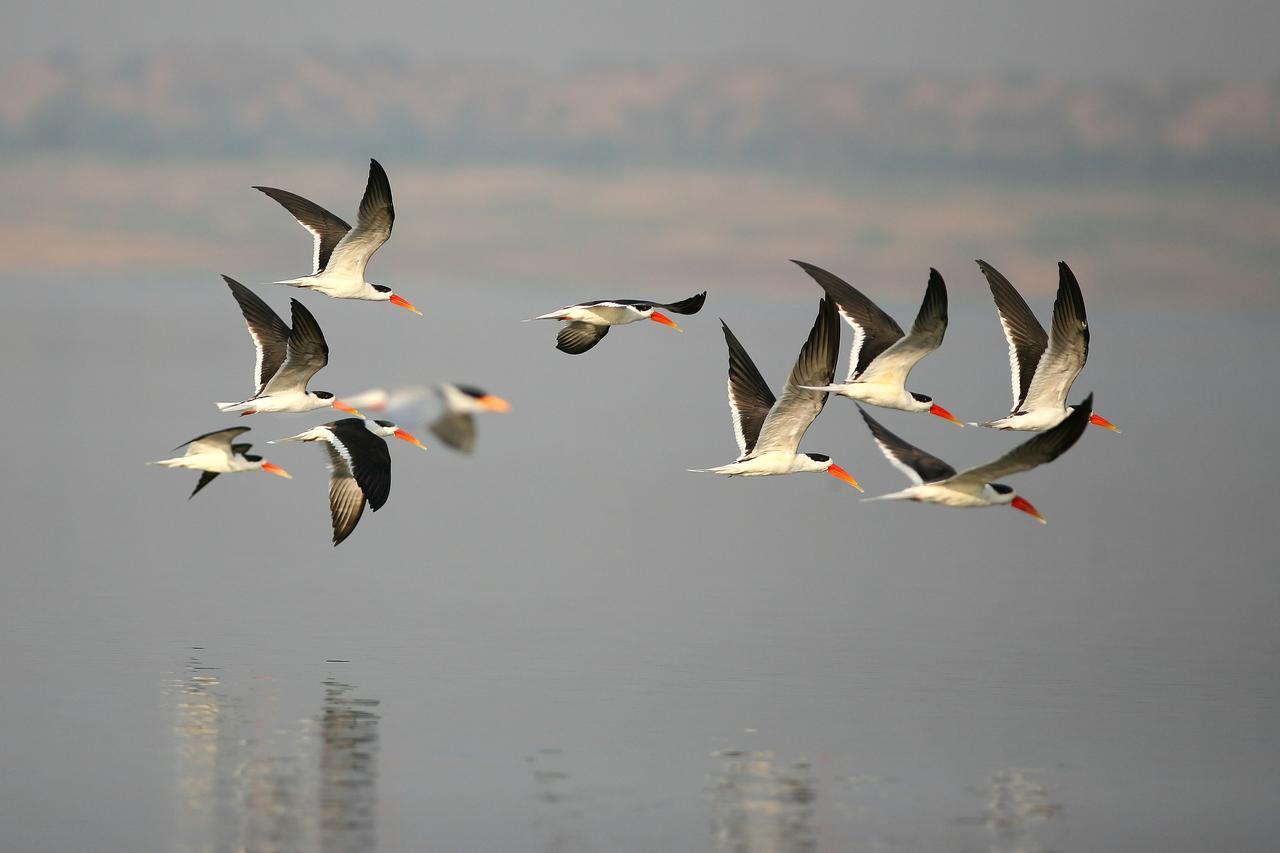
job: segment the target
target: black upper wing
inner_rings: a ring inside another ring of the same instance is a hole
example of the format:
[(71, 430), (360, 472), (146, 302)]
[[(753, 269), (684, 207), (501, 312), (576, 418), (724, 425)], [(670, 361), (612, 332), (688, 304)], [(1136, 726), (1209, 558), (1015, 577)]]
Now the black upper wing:
[(578, 321), (572, 321), (565, 324), (558, 332), (556, 348), (563, 352), (570, 354), (581, 354), (595, 346), (609, 331), (610, 326), (596, 325)]
[(320, 206), (309, 200), (286, 190), (256, 185), (254, 188), (274, 199), (286, 209), (314, 237), (313, 275), (325, 270), (334, 247), (351, 229), (348, 223)]
[(980, 258), (977, 262), (988, 282), (1009, 347), (1012, 393), (1015, 400), (1011, 412), (1017, 412), (1025, 401), (1038, 365), (1050, 340), (1047, 334), (1020, 294), (1002, 274)]
[(339, 451), (347, 461), (354, 477), (370, 506), (375, 511), (381, 508), (389, 497), (391, 485), (391, 462), (390, 453), (385, 441), (368, 430), (361, 418), (348, 418), (327, 424), (339, 446)]
[(761, 428), (776, 399), (749, 355), (727, 325), (722, 320), (722, 326), (729, 353), (728, 384), (728, 395), (736, 438), (742, 459), (750, 455), (758, 439)]
[(686, 315), (690, 315), (698, 313), (705, 303), (707, 292), (704, 291), (686, 299), (674, 303), (664, 304), (659, 304), (659, 306), (671, 312)]
[(944, 461), (910, 444), (886, 428), (871, 416), (859, 404), (858, 409), (871, 431), (874, 439), (885, 457), (917, 484), (933, 482), (947, 479), (955, 475), (955, 469)]
[(848, 380), (852, 381), (862, 374), (873, 360), (904, 336), (903, 330), (894, 320), (857, 289), (833, 274), (817, 266), (798, 260), (792, 260), (820, 285), (835, 304), (841, 316), (854, 329), (854, 338), (851, 345)]
[(256, 356), (254, 372), (255, 396), (259, 394), (280, 368), (287, 358), (290, 330), (276, 313), (259, 297), (241, 283), (224, 275), (224, 279), (240, 307), (256, 350)]

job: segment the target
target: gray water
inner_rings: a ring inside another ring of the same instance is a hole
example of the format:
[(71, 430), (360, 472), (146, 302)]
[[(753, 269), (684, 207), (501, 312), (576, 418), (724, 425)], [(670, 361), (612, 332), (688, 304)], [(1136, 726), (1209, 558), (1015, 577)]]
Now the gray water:
[[(514, 413), (484, 418), (475, 458), (395, 446), (393, 497), (338, 549), (330, 547), (323, 456), (314, 446), (262, 447), (325, 417), (254, 416), (248, 439), (295, 477), (224, 476), (188, 503), (196, 474), (144, 467), (184, 439), (231, 422), (210, 404), (248, 391), (249, 342), (226, 289), (212, 276), (183, 282), (7, 282), (1, 372), (7, 409), (0, 618), (0, 848), (17, 851), (267, 850), (708, 851), (1239, 851), (1275, 849), (1280, 715), (1276, 499), (1276, 316), (1144, 309), (1090, 298), (1095, 350), (1074, 396), (1090, 391), (1123, 435), (1092, 429), (1063, 460), (1012, 481), (1050, 520), (1044, 527), (1009, 509), (970, 511), (859, 502), (856, 492), (826, 476), (728, 480), (684, 472), (734, 458), (724, 391), (723, 315), (776, 387), (811, 324), (817, 288), (756, 295), (713, 285), (707, 309), (678, 335), (652, 324), (616, 330), (596, 351), (574, 359), (553, 350), (554, 324), (514, 322), (590, 294), (405, 283), (425, 316), (304, 296), (328, 334), (334, 361), (312, 385), (345, 394), (373, 384), (468, 381), (508, 397)], [(911, 382), (968, 421), (1002, 414), (1009, 402), (1004, 344), (977, 273), (950, 276), (953, 324), (943, 351), (920, 365)], [(832, 400), (803, 445), (831, 455), (876, 495), (902, 486), (846, 400)], [(889, 427), (959, 466), (991, 459), (1018, 438), (885, 411)], [(898, 317), (914, 310), (915, 296), (885, 304)], [(282, 310), (286, 293), (263, 293)]]

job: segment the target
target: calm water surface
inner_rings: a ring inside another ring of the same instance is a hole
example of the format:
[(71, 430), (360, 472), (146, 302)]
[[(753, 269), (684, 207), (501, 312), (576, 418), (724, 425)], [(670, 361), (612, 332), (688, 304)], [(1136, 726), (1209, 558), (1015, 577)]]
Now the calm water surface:
[[(225, 476), (187, 503), (196, 475), (144, 467), (184, 439), (227, 423), (210, 402), (244, 392), (250, 376), (248, 336), (219, 281), (178, 282), (46, 282), (0, 319), (10, 450), (4, 498), (5, 569), (0, 575), (0, 847), (6, 850), (967, 851), (1179, 851), (1276, 849), (1280, 703), (1276, 507), (1276, 316), (1161, 314), (1091, 302), (1094, 355), (1079, 386), (1125, 433), (1092, 430), (1064, 460), (1015, 480), (1051, 522), (1043, 528), (1017, 513), (858, 503), (857, 494), (828, 477), (730, 481), (684, 473), (732, 459), (718, 315), (728, 320), (771, 382), (781, 382), (812, 319), (817, 292), (765, 296), (717, 291), (683, 336), (656, 327), (623, 329), (583, 359), (555, 352), (553, 325), (512, 323), (471, 338), (477, 310), (527, 317), (564, 302), (564, 294), (518, 289), (413, 291), (426, 318), (309, 298), (334, 353), (315, 387), (348, 394), (372, 383), (473, 382), (510, 398), (514, 413), (484, 420), (475, 458), (396, 447), (393, 498), (339, 549), (329, 547), (323, 454), (308, 445), (264, 450), (296, 477)], [(977, 272), (950, 277), (954, 317), (944, 353), (921, 364), (911, 383), (969, 421), (1007, 410), (1005, 348)], [(879, 456), (851, 404), (834, 399), (804, 442), (852, 471), (873, 494), (900, 488), (901, 476)], [(959, 466), (993, 458), (1015, 438), (887, 412), (889, 427)], [(324, 418), (246, 418), (257, 446)]]

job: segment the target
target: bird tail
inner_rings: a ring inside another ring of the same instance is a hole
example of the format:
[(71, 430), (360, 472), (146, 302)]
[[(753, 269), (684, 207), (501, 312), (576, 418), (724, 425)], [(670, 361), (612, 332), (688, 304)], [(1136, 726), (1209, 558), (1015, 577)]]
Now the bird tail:
[(220, 411), (225, 413), (232, 412), (242, 411), (251, 407), (250, 401), (241, 401), (239, 402), (217, 402), (215, 404)]
[(813, 386), (801, 385), (799, 386), (795, 386), (805, 390), (809, 390), (826, 392), (831, 393), (837, 393), (841, 390), (843, 386), (837, 385)]

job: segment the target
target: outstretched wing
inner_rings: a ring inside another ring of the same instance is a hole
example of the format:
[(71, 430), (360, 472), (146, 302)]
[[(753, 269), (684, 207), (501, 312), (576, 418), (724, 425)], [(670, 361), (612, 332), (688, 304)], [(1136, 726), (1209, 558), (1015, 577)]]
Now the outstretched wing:
[(722, 319), (722, 326), (729, 353), (728, 384), (728, 397), (735, 436), (740, 452), (740, 459), (748, 457), (753, 451), (762, 427), (775, 401), (775, 397), (747, 352)]
[(197, 484), (192, 492), (189, 496), (189, 500), (193, 497), (212, 481), (219, 476), (219, 472), (203, 471), (199, 479)]
[(948, 321), (948, 304), (945, 284), (937, 269), (931, 269), (925, 296), (910, 332), (891, 345), (869, 363), (859, 376), (861, 382), (874, 382), (903, 386), (910, 372), (921, 359), (940, 346), (945, 335)]
[(277, 373), (262, 390), (267, 395), (284, 391), (304, 391), (312, 376), (327, 364), (329, 351), (322, 332), (311, 312), (296, 298), (291, 301), (293, 327), (289, 337), (287, 358)]
[(394, 220), (394, 210), (390, 185), (385, 171), (376, 160), (371, 160), (368, 181), (359, 209), (355, 228), (346, 233), (334, 248), (327, 267), (334, 272), (363, 279), (365, 267), (371, 255), (386, 242), (391, 233)]
[(332, 436), (331, 446), (335, 446), (347, 465), (372, 509), (376, 511), (384, 505), (389, 496), (391, 485), (391, 462), (390, 453), (385, 441), (367, 429), (362, 418), (346, 418), (327, 425)]
[(1048, 346), (1041, 357), (1026, 394), (1025, 405), (1028, 409), (1063, 409), (1069, 390), (1083, 368), (1088, 355), (1089, 331), (1082, 294), (1077, 280), (1065, 262), (1059, 262), (1060, 282), (1054, 306)]
[(250, 427), (237, 426), (207, 433), (196, 437), (175, 447), (174, 450), (188, 447), (187, 455), (195, 455), (209, 453), (223, 453), (229, 456), (233, 454), (232, 440), (237, 436), (245, 432), (249, 431)]
[(859, 404), (858, 409), (871, 431), (874, 439), (881, 451), (889, 461), (917, 485), (946, 479), (955, 475), (955, 469), (944, 461), (910, 444), (887, 429), (872, 417)]
[(334, 547), (344, 541), (356, 527), (363, 513), (365, 502), (365, 496), (354, 477), (348, 462), (338, 447), (331, 443), (325, 443), (330, 458), (331, 472), (329, 495)]
[(993, 462), (963, 471), (955, 476), (955, 482), (981, 485), (999, 480), (1009, 475), (1030, 470), (1055, 459), (1075, 444), (1089, 423), (1092, 412), (1093, 395), (1091, 393), (1084, 401), (1075, 407), (1071, 414), (1054, 427), (1039, 434), (1017, 446)]
[(656, 304), (660, 307), (671, 312), (686, 315), (690, 315), (698, 313), (704, 305), (707, 293), (704, 291), (693, 296), (675, 303), (663, 304)]
[(820, 301), (819, 310), (815, 322), (791, 372), (781, 398), (772, 409), (761, 428), (760, 438), (755, 450), (756, 454), (774, 450), (795, 452), (804, 434), (822, 409), (829, 395), (825, 392), (809, 390), (799, 386), (826, 386), (832, 383), (839, 354), (840, 332), (839, 317), (831, 300), (825, 298)]
[(240, 307), (255, 347), (255, 365), (254, 370), (255, 396), (259, 395), (279, 370), (287, 357), (290, 329), (264, 301), (241, 283), (224, 275), (224, 279)]
[(558, 332), (556, 348), (563, 352), (570, 354), (581, 354), (595, 346), (609, 331), (609, 326), (598, 325), (577, 321), (572, 321), (565, 324)]
[(1027, 396), (1035, 373), (1048, 344), (1048, 336), (1020, 294), (1002, 274), (980, 258), (977, 262), (988, 282), (1008, 345), (1011, 375), (1011, 385), (1014, 402), (1011, 413), (1020, 411)]
[(903, 331), (895, 321), (858, 290), (840, 278), (821, 268), (803, 261), (793, 260), (823, 288), (829, 299), (835, 303), (840, 315), (853, 331), (853, 340), (851, 345), (847, 383), (860, 378), (873, 361), (903, 337)]
[(450, 447), (464, 453), (470, 453), (474, 450), (477, 434), (474, 417), (469, 414), (450, 413), (446, 412), (429, 425), (431, 432), (445, 444)]
[(262, 186), (252, 187), (262, 192), (278, 202), (314, 237), (313, 276), (325, 269), (335, 247), (351, 229), (345, 221), (311, 201), (286, 190)]

